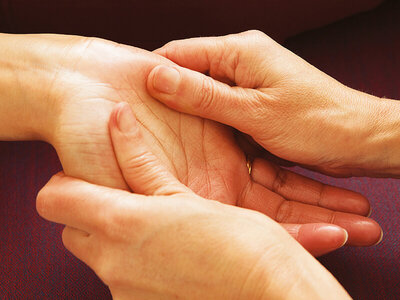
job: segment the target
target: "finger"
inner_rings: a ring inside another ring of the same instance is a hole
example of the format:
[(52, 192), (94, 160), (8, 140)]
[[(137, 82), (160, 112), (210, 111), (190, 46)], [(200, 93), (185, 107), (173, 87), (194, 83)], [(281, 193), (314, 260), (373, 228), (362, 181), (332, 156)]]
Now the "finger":
[(265, 101), (259, 100), (266, 96), (260, 91), (255, 89), (243, 88), (237, 86), (233, 87), (198, 72), (176, 66), (165, 66), (161, 65), (154, 68), (150, 73), (147, 80), (147, 88), (150, 95), (162, 102), (171, 108), (178, 111), (214, 120), (231, 126), (243, 132), (251, 134), (254, 130), (255, 118), (259, 116), (261, 108), (265, 106)]
[(115, 153), (117, 159), (125, 180), (132, 190), (138, 193), (148, 195), (169, 195), (177, 193), (187, 192), (190, 190), (178, 181), (162, 164), (154, 154), (148, 148), (141, 133), (136, 120), (130, 107), (127, 103), (118, 103), (112, 113), (109, 124), (110, 131)]
[(346, 244), (348, 237), (348, 233), (342, 228), (338, 226), (329, 224), (281, 224), (302, 246), (314, 256), (320, 256), (328, 253), (340, 248)]
[[(206, 73), (216, 80), (232, 85), (238, 85), (242, 87), (253, 88), (260, 85), (265, 81), (260, 78), (261, 82), (256, 83), (254, 77), (248, 75), (255, 71), (250, 66), (257, 66), (267, 58), (272, 59), (277, 56), (292, 54), (265, 34), (256, 30), (251, 30), (236, 34), (225, 35), (227, 36), (193, 38), (174, 41), (170, 42), (161, 48), (154, 51), (156, 53), (167, 58), (182, 67), (202, 73)], [(269, 55), (265, 55), (267, 50)], [(240, 72), (236, 72), (239, 67)]]
[(300, 202), (307, 204), (318, 206), (337, 211), (352, 213), (366, 216), (370, 214), (370, 205), (367, 199), (360, 194), (352, 191), (324, 184), (293, 172), (281, 168), (263, 159), (255, 159), (252, 165), (252, 171), (251, 176), (254, 181), (264, 186), (274, 192), (289, 200)]
[[(209, 73), (213, 65), (213, 59), (220, 60), (221, 57), (226, 49), (226, 38), (230, 36), (224, 37), (211, 37), (193, 38), (173, 41), (154, 51), (157, 54), (163, 56), (181, 66), (189, 69), (203, 73)], [(229, 65), (230, 60), (225, 62)], [(229, 76), (233, 79), (234, 76)]]
[(98, 248), (93, 242), (90, 235), (87, 233), (78, 229), (73, 228), (68, 226), (64, 228), (62, 235), (62, 239), (63, 243), (67, 250), (71, 252), (75, 256), (82, 261), (86, 263), (89, 267), (93, 266), (93, 260), (99, 255), (96, 251)]
[(333, 211), (328, 209), (311, 205), (288, 200), (257, 183), (252, 183), (238, 203), (238, 206), (262, 212), (280, 223), (304, 224), (313, 223), (329, 223), (334, 224), (346, 230), (348, 234), (348, 244), (355, 246), (370, 246), (378, 243), (382, 237), (382, 231), (379, 225), (374, 221), (368, 218), (354, 214)]
[(114, 210), (115, 207), (125, 206), (125, 212), (132, 206), (142, 206), (142, 196), (129, 194), (129, 192), (117, 190), (88, 183), (84, 181), (65, 176), (63, 173), (59, 173), (52, 177), (43, 189), (39, 192), (36, 203), (38, 213), (44, 218), (50, 221), (66, 225), (78, 229), (82, 230), (90, 234), (103, 229), (108, 223), (112, 223), (112, 219), (117, 215), (120, 210)]

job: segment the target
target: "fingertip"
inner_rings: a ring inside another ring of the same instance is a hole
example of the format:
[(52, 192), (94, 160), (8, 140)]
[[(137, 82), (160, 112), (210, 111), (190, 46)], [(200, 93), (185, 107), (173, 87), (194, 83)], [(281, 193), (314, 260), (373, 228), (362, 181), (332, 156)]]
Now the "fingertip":
[(109, 124), (110, 130), (112, 134), (118, 132), (124, 134), (134, 134), (138, 132), (137, 120), (129, 104), (125, 102), (119, 102), (114, 108), (111, 114)]
[(383, 231), (380, 225), (375, 221), (371, 219), (366, 218), (365, 224), (363, 225), (364, 227), (364, 231), (366, 236), (363, 241), (362, 240), (359, 244), (355, 243), (352, 245), (357, 246), (373, 246), (377, 245), (382, 241), (383, 237)]
[(47, 194), (46, 196), (47, 190), (47, 186), (44, 186), (38, 193), (36, 197), (36, 210), (40, 217), (45, 218), (46, 212), (46, 204)]
[(300, 227), (298, 235), (299, 242), (312, 254), (315, 256), (320, 256), (328, 253), (338, 249), (345, 245), (348, 239), (348, 234), (346, 230), (338, 226), (330, 224), (305, 224)]
[(365, 217), (358, 216), (352, 215), (354, 216), (348, 216), (348, 218), (337, 218), (335, 223), (340, 226), (344, 228), (348, 231), (349, 237), (347, 244), (351, 246), (357, 246), (361, 247), (377, 245), (382, 239), (383, 233), (381, 228), (379, 224), (373, 220)]
[(119, 113), (119, 111), (125, 104), (125, 102), (118, 102), (114, 107), (110, 115), (109, 125), (110, 129), (114, 129), (118, 128), (117, 123), (117, 117)]
[(45, 186), (41, 188), (36, 197), (36, 210), (38, 214), (42, 217), (46, 219), (51, 212), (53, 206), (52, 201), (54, 201), (54, 193), (57, 189), (57, 185), (58, 187), (62, 181), (66, 179), (67, 177), (63, 171), (60, 171), (52, 176)]
[(353, 191), (332, 186), (325, 186), (319, 205), (333, 210), (338, 211), (355, 214), (362, 216), (368, 216), (371, 209), (370, 204), (367, 198), (361, 194)]
[(352, 212), (358, 214), (362, 216), (366, 216), (368, 217), (371, 211), (371, 207), (369, 202), (367, 198), (361, 194), (353, 191), (347, 190), (343, 190), (343, 192), (347, 194), (347, 196), (344, 200), (348, 203), (347, 210), (348, 212)]

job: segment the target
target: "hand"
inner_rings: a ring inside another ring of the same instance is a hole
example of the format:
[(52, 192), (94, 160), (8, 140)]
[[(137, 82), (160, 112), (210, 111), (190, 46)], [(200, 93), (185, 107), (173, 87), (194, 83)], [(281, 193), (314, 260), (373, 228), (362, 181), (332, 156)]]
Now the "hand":
[(129, 187), (143, 195), (135, 194), (95, 185), (60, 174), (53, 177), (38, 195), (37, 208), (40, 215), (49, 220), (67, 225), (63, 233), (63, 242), (72, 253), (89, 265), (109, 287), (114, 299), (190, 299), (316, 299), (348, 299), (347, 295), (334, 278), (277, 224), (267, 217), (254, 211), (242, 209), (199, 197), (175, 178), (148, 149), (135, 119), (127, 106), (118, 105), (110, 119), (110, 131), (119, 166)]
[[(369, 202), (359, 194), (319, 183), (279, 168), (263, 160), (254, 160), (251, 177), (247, 169), (245, 156), (237, 145), (229, 128), (214, 122), (172, 111), (149, 96), (146, 89), (146, 78), (155, 66), (161, 64), (173, 64), (167, 60), (149, 52), (99, 39), (65, 36), (17, 36), (36, 51), (33, 61), (43, 69), (48, 76), (44, 82), (36, 85), (28, 95), (33, 95), (39, 90), (41, 95), (34, 98), (38, 104), (42, 98), (52, 104), (47, 106), (47, 113), (41, 114), (41, 122), (47, 125), (45, 133), (36, 134), (53, 144), (60, 158), (65, 174), (94, 183), (116, 188), (128, 188), (122, 176), (115, 157), (108, 129), (109, 115), (117, 102), (127, 101), (134, 110), (145, 139), (152, 151), (180, 181), (201, 196), (259, 211), (281, 222), (312, 254), (319, 255), (340, 247), (346, 240), (346, 233), (336, 226), (328, 226), (320, 223), (333, 223), (346, 229), (349, 235), (348, 244), (364, 246), (375, 244), (381, 238), (381, 229), (375, 222), (362, 216), (369, 213)], [(45, 122), (47, 116), (51, 116), (52, 122)], [(31, 82), (28, 78), (22, 82)], [(25, 60), (30, 58), (26, 53)]]
[(315, 68), (262, 33), (254, 31), (220, 37), (191, 39), (171, 42), (155, 52), (185, 68), (160, 66), (155, 68), (150, 74), (148, 80), (148, 89), (151, 95), (173, 109), (224, 123), (252, 136), (254, 140), (271, 153), (282, 158), (331, 175), (340, 176), (357, 176), (374, 175), (379, 176), (399, 174), (400, 166), (399, 153), (399, 118), (400, 106), (396, 101), (380, 99), (348, 88)]

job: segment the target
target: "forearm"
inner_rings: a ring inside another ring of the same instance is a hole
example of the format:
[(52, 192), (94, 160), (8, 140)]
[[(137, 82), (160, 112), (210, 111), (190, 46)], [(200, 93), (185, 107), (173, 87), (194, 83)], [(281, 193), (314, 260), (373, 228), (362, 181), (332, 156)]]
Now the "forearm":
[(357, 166), (365, 171), (365, 175), (371, 174), (375, 176), (390, 177), (390, 176), (397, 177), (400, 175), (400, 101), (388, 99), (380, 98), (357, 91), (352, 90), (357, 105), (360, 116), (359, 126), (353, 131), (353, 135), (358, 145), (354, 158), (357, 162)]
[(51, 50), (46, 43), (41, 43), (41, 38), (35, 38), (31, 35), (18, 35), (0, 34), (0, 140), (48, 140), (51, 133), (53, 115), (50, 108), (54, 104), (48, 95), (51, 84), (54, 81), (56, 68), (50, 67), (54, 60)]
[(378, 175), (385, 176), (391, 176), (400, 177), (400, 101), (387, 99), (382, 99), (379, 105), (379, 109), (375, 113), (375, 117), (378, 118), (375, 131), (375, 142), (377, 145), (377, 149), (374, 153), (376, 156), (376, 161), (381, 162), (381, 167), (376, 170)]

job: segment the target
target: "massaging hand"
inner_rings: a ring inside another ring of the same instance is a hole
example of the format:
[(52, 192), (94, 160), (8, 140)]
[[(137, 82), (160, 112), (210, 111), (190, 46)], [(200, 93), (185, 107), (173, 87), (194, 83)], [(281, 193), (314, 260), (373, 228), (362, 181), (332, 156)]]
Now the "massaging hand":
[[(368, 214), (369, 204), (365, 198), (356, 193), (325, 185), (280, 169), (263, 160), (255, 160), (249, 177), (245, 156), (236, 144), (231, 129), (217, 123), (173, 111), (151, 98), (146, 91), (146, 78), (155, 66), (161, 64), (173, 64), (166, 59), (146, 51), (98, 39), (67, 36), (44, 35), (20, 36), (6, 35), (18, 45), (17, 51), (10, 51), (14, 56), (20, 53), (24, 60), (13, 57), (12, 61), (34, 64), (34, 68), (21, 64), (17, 66), (23, 70), (18, 81), (24, 87), (14, 102), (7, 102), (14, 105), (18, 100), (27, 99), (23, 109), (13, 108), (9, 112), (18, 112), (16, 125), (28, 124), (32, 135), (22, 137), (44, 139), (54, 145), (60, 158), (66, 175), (75, 177), (94, 183), (116, 188), (128, 188), (122, 176), (115, 157), (107, 125), (112, 108), (120, 101), (127, 101), (134, 111), (146, 141), (153, 152), (179, 180), (202, 197), (219, 200), (224, 203), (257, 210), (282, 223), (293, 223), (285, 226), (303, 245), (316, 256), (341, 246), (346, 238), (345, 232), (336, 226), (324, 226), (316, 223), (334, 223), (346, 229), (349, 235), (348, 245), (371, 245), (377, 242), (381, 235), (380, 227), (373, 221), (361, 216)], [(30, 116), (35, 115), (21, 123), (26, 106)], [(19, 89), (7, 89), (14, 93)], [(33, 75), (28, 71), (35, 70)], [(8, 113), (0, 121), (7, 118)]]
[(229, 125), (251, 136), (254, 140), (271, 153), (284, 159), (298, 163), (331, 175), (340, 176), (366, 175), (385, 176), (400, 175), (400, 130), (400, 104), (396, 101), (374, 97), (348, 88), (315, 68), (262, 33), (254, 31), (239, 34), (217, 37), (191, 39), (171, 42), (155, 52), (186, 68), (158, 66), (152, 71), (148, 79), (148, 91), (156, 98), (173, 109), (221, 122)]
[(60, 174), (54, 176), (38, 195), (37, 204), (38, 212), (48, 220), (67, 225), (63, 233), (63, 242), (72, 253), (91, 267), (110, 289), (114, 299), (302, 299), (348, 299), (347, 294), (331, 275), (278, 225), (265, 215), (199, 197), (175, 178), (150, 151), (128, 105), (117, 105), (110, 121), (110, 131), (118, 162), (127, 183), (137, 194), (92, 184)]

